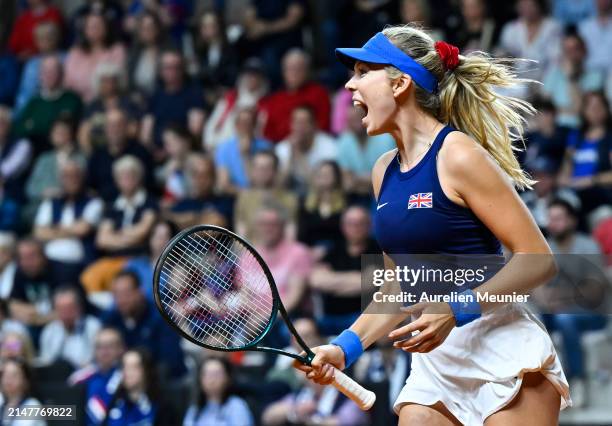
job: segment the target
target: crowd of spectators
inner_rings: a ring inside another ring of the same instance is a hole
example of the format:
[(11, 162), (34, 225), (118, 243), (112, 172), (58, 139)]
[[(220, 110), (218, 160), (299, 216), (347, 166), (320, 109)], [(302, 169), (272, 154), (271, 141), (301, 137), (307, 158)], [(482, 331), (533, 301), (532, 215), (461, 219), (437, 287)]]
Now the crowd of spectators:
[[(374, 421), (334, 389), (316, 386), (295, 374), (285, 360), (245, 353), (222, 357), (189, 345), (166, 325), (153, 305), (153, 267), (165, 244), (180, 230), (200, 222), (226, 226), (252, 241), (270, 267), (288, 311), (305, 340), (315, 345), (344, 330), (360, 313), (361, 254), (380, 252), (371, 234), (372, 199), (369, 173), (378, 156), (396, 145), (390, 135), (368, 136), (343, 84), (350, 74), (334, 59), (334, 46), (359, 46), (387, 24), (418, 23), (431, 29), (433, 37), (456, 44), (464, 55), (481, 49), (496, 56), (528, 59), (514, 62), (517, 73), (529, 81), (509, 93), (532, 102), (539, 112), (529, 119), (525, 150), (516, 154), (538, 183), (521, 195), (556, 254), (591, 254), (602, 272), (612, 264), (612, 0), (517, 0), (509, 3), (483, 0), (151, 0), (0, 0), (0, 407), (4, 409), (53, 399), (64, 393), (80, 399), (86, 425), (177, 424), (194, 425), (367, 424)], [(606, 316), (590, 309), (550, 303), (547, 293), (536, 299), (547, 327), (562, 336), (562, 355), (577, 407), (586, 403), (586, 375), (580, 341), (581, 333), (606, 327)], [(354, 368), (355, 376), (380, 390), (374, 419), (389, 419), (391, 405), (410, 369), (410, 358), (381, 341)], [(270, 345), (291, 348), (290, 334), (279, 324), (270, 336)], [(194, 399), (182, 395), (185, 385)]]

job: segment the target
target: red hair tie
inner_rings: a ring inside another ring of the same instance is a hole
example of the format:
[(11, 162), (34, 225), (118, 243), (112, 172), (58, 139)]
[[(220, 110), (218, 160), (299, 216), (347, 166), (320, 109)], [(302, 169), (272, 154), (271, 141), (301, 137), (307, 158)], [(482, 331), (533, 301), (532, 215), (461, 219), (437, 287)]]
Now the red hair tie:
[(437, 41), (434, 46), (438, 54), (439, 55), (446, 70), (453, 71), (459, 64), (459, 48), (451, 44), (447, 43), (443, 41)]

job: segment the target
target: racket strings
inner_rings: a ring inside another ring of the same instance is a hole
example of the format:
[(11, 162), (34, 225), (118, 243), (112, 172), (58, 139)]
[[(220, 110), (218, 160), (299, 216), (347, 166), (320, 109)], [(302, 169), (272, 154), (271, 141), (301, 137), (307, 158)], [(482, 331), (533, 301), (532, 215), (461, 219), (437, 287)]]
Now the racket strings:
[(159, 292), (161, 306), (174, 323), (192, 338), (208, 345), (225, 349), (236, 349), (249, 345), (265, 332), (270, 322), (274, 305), (269, 281), (260, 263), (248, 248), (230, 235), (216, 231), (200, 231), (186, 236), (177, 242), (167, 254), (160, 269)]
[[(188, 300), (188, 307), (195, 308), (193, 305), (195, 301), (199, 300), (209, 306), (213, 305), (217, 302), (211, 298), (205, 297), (201, 297), (206, 295), (206, 292), (200, 292), (194, 297), (190, 297)], [(240, 325), (233, 317), (229, 316), (225, 316), (226, 319), (228, 319), (232, 326), (238, 328)], [(222, 335), (224, 330), (220, 326), (219, 328), (219, 323), (216, 323), (214, 327), (216, 334)], [(193, 321), (187, 321), (191, 325), (195, 325), (198, 331), (206, 333), (206, 331), (200, 327)], [(212, 337), (219, 343), (225, 344), (213, 335)], [(194, 275), (192, 270), (190, 267), (189, 271), (189, 275)], [(182, 278), (189, 282), (189, 278), (186, 279), (185, 275), (183, 273)], [(191, 250), (198, 249), (195, 247), (190, 247)], [(195, 335), (196, 338), (200, 338), (203, 336)], [(229, 284), (224, 287), (229, 289)], [(222, 271), (219, 268), (218, 271)], [(231, 300), (227, 301), (231, 303)], [(186, 253), (187, 251), (182, 252)], [(222, 281), (225, 282), (225, 279)], [(253, 330), (256, 332), (257, 330)]]
[[(232, 265), (239, 269), (243, 273), (247, 274), (248, 272), (233, 260), (233, 254), (227, 246), (219, 242), (221, 247), (226, 249), (226, 252), (221, 254), (227, 257), (227, 261)], [(247, 251), (248, 255), (241, 258), (247, 261), (250, 267), (248, 269), (252, 270), (261, 268), (259, 264), (251, 254), (251, 253)], [(224, 288), (228, 291), (231, 287), (231, 282), (234, 277), (228, 277), (227, 274), (218, 271), (223, 282), (229, 284)], [(267, 312), (270, 308), (267, 304), (263, 304), (259, 299), (251, 299), (251, 302), (258, 302), (257, 307)], [(264, 273), (260, 274), (260, 279), (263, 275), (264, 281), (256, 284), (257, 288), (263, 288), (267, 289), (269, 285)], [(248, 292), (251, 297), (258, 296), (252, 289), (250, 286), (244, 286), (244, 290)], [(267, 320), (267, 318), (260, 316), (260, 320)], [(230, 297), (234, 298), (237, 293), (233, 293)], [(206, 268), (207, 272), (212, 272), (207, 268)], [(214, 239), (217, 243), (218, 240)]]
[[(184, 321), (176, 321), (181, 325), (183, 329), (197, 339), (201, 341), (205, 334), (208, 339), (216, 340), (216, 345), (227, 346), (230, 337), (222, 323), (217, 321), (209, 322), (208, 326), (212, 326), (213, 333), (201, 326), (187, 315), (182, 312), (172, 309), (175, 313), (175, 322), (177, 313)], [(194, 296), (193, 290), (187, 302), (189, 308), (194, 308), (194, 301), (202, 303), (206, 306), (214, 306), (218, 301), (205, 296), (206, 292), (201, 291)], [(235, 316), (227, 315), (227, 312), (221, 312), (223, 319), (229, 322), (229, 326), (236, 330), (244, 327), (237, 321)], [(246, 341), (237, 339), (238, 336), (234, 334), (233, 337), (237, 344), (246, 344)], [(191, 279), (186, 277), (184, 272), (180, 272), (178, 276), (187, 282)], [(185, 330), (186, 322), (197, 330)], [(193, 277), (193, 270), (190, 266), (188, 274)], [(250, 331), (256, 334), (259, 330), (253, 330), (251, 327)], [(207, 319), (209, 320), (213, 317), (209, 315)], [(176, 297), (176, 292), (172, 294)], [(222, 341), (219, 337), (223, 337)]]

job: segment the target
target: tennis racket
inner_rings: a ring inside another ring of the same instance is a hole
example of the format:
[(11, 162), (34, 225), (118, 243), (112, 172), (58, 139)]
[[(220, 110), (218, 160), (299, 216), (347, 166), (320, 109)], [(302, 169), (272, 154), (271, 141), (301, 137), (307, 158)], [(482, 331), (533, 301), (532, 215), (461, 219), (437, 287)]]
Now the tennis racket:
[[(154, 295), (156, 304), (164, 319), (185, 338), (199, 346), (218, 351), (235, 351), (254, 350), (289, 356), (305, 364), (310, 364), (315, 355), (298, 334), (289, 319), (281, 300), (270, 270), (256, 250), (241, 237), (223, 228), (210, 225), (197, 225), (179, 233), (168, 243), (156, 264), (154, 275)], [(259, 344), (273, 326), (279, 311), (288, 328), (305, 352), (305, 357), (274, 348), (266, 347)], [(372, 406), (376, 398), (374, 393), (367, 390), (343, 373), (335, 369), (333, 386), (356, 403), (361, 409), (366, 410)]]

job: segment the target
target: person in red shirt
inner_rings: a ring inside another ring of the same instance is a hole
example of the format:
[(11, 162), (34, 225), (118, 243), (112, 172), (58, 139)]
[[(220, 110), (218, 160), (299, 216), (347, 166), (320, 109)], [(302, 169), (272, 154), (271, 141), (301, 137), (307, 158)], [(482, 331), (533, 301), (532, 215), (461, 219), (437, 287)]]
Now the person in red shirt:
[(309, 80), (310, 64), (310, 58), (302, 49), (291, 49), (283, 58), (282, 68), (284, 88), (262, 99), (259, 104), (260, 109), (263, 113), (265, 123), (263, 132), (266, 139), (274, 142), (278, 142), (286, 138), (290, 131), (290, 118), (294, 108), (305, 105), (310, 107), (314, 111), (318, 128), (325, 131), (329, 131), (330, 125), (330, 105), (329, 94), (324, 86)]
[(28, 7), (16, 20), (11, 33), (9, 41), (9, 50), (22, 60), (27, 59), (38, 52), (34, 38), (34, 30), (37, 25), (44, 22), (52, 22), (61, 27), (63, 26), (63, 20), (60, 11), (55, 7), (48, 4), (48, 0), (27, 0)]

